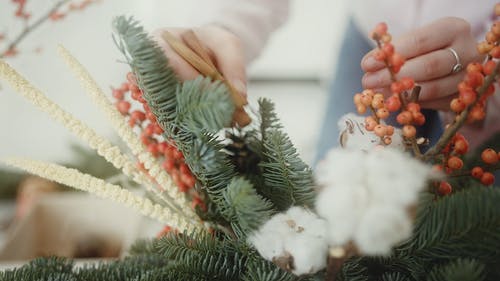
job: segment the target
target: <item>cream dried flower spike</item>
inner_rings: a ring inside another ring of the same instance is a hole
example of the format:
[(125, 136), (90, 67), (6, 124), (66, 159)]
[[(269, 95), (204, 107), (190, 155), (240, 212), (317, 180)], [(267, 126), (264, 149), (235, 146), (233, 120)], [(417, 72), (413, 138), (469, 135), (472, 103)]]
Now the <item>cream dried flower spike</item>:
[(60, 46), (59, 51), (61, 56), (80, 80), (87, 92), (93, 100), (107, 116), (115, 130), (127, 145), (133, 154), (144, 166), (147, 172), (138, 170), (133, 161), (116, 146), (49, 99), (44, 94), (4, 61), (0, 60), (0, 77), (6, 80), (16, 91), (54, 119), (62, 124), (78, 137), (84, 141), (101, 156), (137, 183), (143, 186), (156, 195), (164, 204), (154, 204), (149, 200), (135, 195), (119, 186), (110, 184), (102, 180), (59, 165), (30, 160), (13, 158), (3, 161), (7, 164), (37, 175), (96, 195), (102, 198), (106, 198), (123, 203), (138, 210), (143, 214), (158, 220), (163, 223), (167, 223), (181, 231), (185, 230), (190, 231), (203, 228), (203, 225), (189, 205), (183, 194), (179, 192), (169, 175), (162, 170), (160, 165), (141, 143), (131, 128), (127, 126), (126, 120), (113, 106), (88, 72), (66, 49)]

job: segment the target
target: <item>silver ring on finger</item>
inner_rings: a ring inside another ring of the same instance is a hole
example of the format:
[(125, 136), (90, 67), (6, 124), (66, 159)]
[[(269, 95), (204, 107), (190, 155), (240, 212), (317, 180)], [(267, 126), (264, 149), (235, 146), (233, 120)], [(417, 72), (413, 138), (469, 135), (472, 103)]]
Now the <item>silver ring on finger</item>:
[(461, 62), (460, 58), (458, 54), (454, 49), (450, 47), (451, 48), (447, 48), (452, 54), (454, 57), (456, 61), (456, 63), (452, 66), (451, 73), (451, 74), (455, 74), (463, 70), (463, 66), (461, 63)]

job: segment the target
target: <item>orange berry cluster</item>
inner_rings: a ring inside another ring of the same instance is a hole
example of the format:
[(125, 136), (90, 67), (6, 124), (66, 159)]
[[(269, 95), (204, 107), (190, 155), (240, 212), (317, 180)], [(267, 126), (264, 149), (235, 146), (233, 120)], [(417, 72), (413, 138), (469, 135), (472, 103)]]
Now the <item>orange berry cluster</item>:
[(458, 91), (458, 97), (454, 98), (450, 103), (450, 109), (458, 115), (463, 112), (467, 108), (471, 106), (467, 119), (468, 122), (472, 122), (484, 119), (485, 117), (485, 108), (488, 97), (492, 96), (495, 91), (495, 86), (492, 84), (486, 89), (482, 95), (479, 95), (478, 88), (482, 86), (485, 79), (485, 75), (490, 75), (496, 66), (496, 62), (492, 60), (488, 60), (484, 65), (477, 63), (470, 63), (467, 67), (465, 76), (462, 82), (459, 83), (457, 87)]
[(500, 158), (500, 152), (496, 152), (494, 149), (488, 148), (483, 150), (481, 154), (481, 158), (484, 163), (486, 167), (475, 166), (471, 171), (471, 176), (479, 180), (482, 184), (486, 185), (490, 185), (494, 183), (495, 179), (494, 174), (484, 169), (487, 168), (493, 168), (499, 162)]
[(392, 136), (394, 133), (394, 127), (387, 125), (381, 124), (380, 121), (386, 119), (390, 114), (388, 109), (386, 108), (383, 94), (377, 93), (370, 89), (366, 89), (361, 93), (354, 94), (353, 101), (357, 109), (358, 113), (362, 114), (366, 113), (368, 107), (374, 114), (365, 118), (365, 127), (367, 131), (371, 131), (381, 138), (381, 140), (384, 144), (389, 145), (392, 141)]
[[(434, 166), (434, 169), (444, 172), (449, 175), (458, 170), (460, 170), (464, 167), (464, 163), (461, 157), (467, 153), (469, 149), (469, 144), (466, 138), (460, 133), (456, 133), (454, 136), (443, 150), (442, 153), (444, 157), (442, 163)], [(438, 193), (443, 196), (452, 193), (452, 187), (447, 181), (441, 181), (438, 188)]]
[(402, 133), (405, 138), (414, 138), (416, 134), (416, 129), (414, 125), (422, 126), (425, 122), (425, 117), (421, 112), (420, 106), (414, 102), (407, 103), (402, 100), (402, 93), (410, 90), (414, 88), (415, 83), (412, 78), (406, 77), (396, 80), (396, 75), (404, 64), (405, 60), (400, 54), (396, 53), (394, 47), (391, 43), (392, 37), (387, 31), (387, 25), (384, 23), (378, 23), (372, 33), (372, 38), (376, 41), (379, 48), (374, 52), (374, 56), (375, 60), (383, 62), (391, 73), (393, 80), (390, 88), (392, 95), (386, 99), (382, 93), (375, 93), (369, 89), (355, 95), (354, 100), (358, 113), (364, 114), (369, 107), (372, 111), (374, 115), (366, 117), (365, 126), (368, 131), (373, 131), (386, 144), (390, 144), (392, 135), (394, 131), (393, 127), (380, 124), (380, 120), (386, 119), (391, 112), (401, 111), (397, 116), (397, 122), (403, 126)]
[[(178, 150), (172, 142), (164, 139), (162, 135), (163, 130), (158, 123), (156, 117), (151, 111), (144, 98), (142, 90), (138, 86), (135, 76), (130, 71), (127, 75), (127, 82), (122, 83), (121, 87), (112, 89), (112, 95), (116, 100), (115, 106), (121, 114), (128, 117), (128, 123), (130, 127), (135, 128), (140, 131), (140, 139), (147, 149), (154, 157), (162, 162), (162, 167), (171, 177), (181, 192), (188, 193), (192, 199), (193, 208), (199, 206), (202, 210), (206, 208), (205, 205), (197, 193), (193, 188), (196, 181), (188, 166), (185, 162), (182, 152)], [(131, 110), (132, 104), (127, 99), (127, 94), (130, 94), (130, 98), (142, 106), (142, 110), (140, 109)], [(145, 170), (140, 164), (141, 169)]]

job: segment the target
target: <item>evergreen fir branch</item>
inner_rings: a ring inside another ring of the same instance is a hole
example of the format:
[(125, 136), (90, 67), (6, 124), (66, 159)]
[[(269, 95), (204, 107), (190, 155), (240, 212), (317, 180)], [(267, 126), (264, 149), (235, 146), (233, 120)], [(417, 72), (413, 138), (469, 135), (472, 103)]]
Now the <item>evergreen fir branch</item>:
[[(143, 255), (127, 257), (122, 260), (111, 262), (104, 262), (92, 265), (87, 265), (74, 271), (75, 276), (77, 276), (77, 280), (108, 281), (140, 280), (147, 276), (151, 273), (164, 271), (167, 267), (169, 262), (168, 260), (158, 255)], [(173, 281), (178, 279), (164, 279), (168, 281)], [(159, 281), (163, 279), (155, 279)]]
[(237, 243), (227, 239), (220, 240), (206, 233), (199, 233), (191, 235), (172, 233), (156, 241), (155, 245), (156, 253), (173, 262), (170, 268), (171, 271), (190, 273), (194, 276), (204, 276), (213, 278), (207, 280), (238, 280), (240, 273), (243, 269), (246, 258), (241, 254)]
[(497, 206), (500, 199), (500, 190), (483, 188), (481, 189), (468, 189), (434, 201), (429, 198), (425, 198), (417, 214), (414, 233), (411, 239), (396, 250), (396, 255), (400, 257), (405, 256), (416, 256), (427, 259), (454, 259), (460, 257), (466, 257), (475, 258), (491, 262), (500, 261), (500, 256), (497, 249), (500, 238), (500, 210)]
[(475, 260), (463, 259), (459, 259), (444, 265), (439, 265), (434, 267), (430, 273), (426, 280), (431, 281), (453, 281), (457, 280), (464, 281), (476, 281), (485, 280), (485, 269), (484, 265), (480, 263)]
[(361, 258), (357, 257), (353, 257), (344, 262), (340, 271), (337, 277), (339, 281), (368, 281), (369, 279), (368, 275), (368, 271), (366, 267), (360, 263), (361, 259)]
[(180, 124), (185, 124), (187, 132), (191, 132), (195, 135), (199, 135), (203, 132), (209, 132), (216, 133), (225, 127), (231, 124), (234, 107), (231, 97), (224, 84), (217, 82), (211, 82), (210, 78), (205, 78), (200, 77), (191, 81), (187, 81), (177, 88), (177, 111), (175, 123)]
[(129, 250), (128, 251), (129, 254), (133, 256), (145, 255), (156, 254), (155, 245), (155, 240), (157, 239), (138, 239), (131, 245)]
[(312, 206), (315, 194), (313, 187), (313, 178), (311, 169), (302, 161), (292, 143), (287, 135), (279, 130), (272, 129), (267, 131), (267, 137), (263, 141), (263, 160), (260, 165), (263, 171), (263, 176), (266, 189), (261, 190), (265, 196), (271, 200), (280, 210), (284, 210), (293, 205), (301, 205), (310, 207)]
[(383, 275), (382, 276), (381, 280), (384, 281), (410, 281), (412, 280), (408, 278), (404, 275), (398, 272), (393, 272), (391, 273), (387, 273)]
[(290, 281), (303, 280), (291, 273), (283, 270), (272, 263), (259, 257), (253, 257), (247, 261), (245, 273), (243, 277), (242, 276), (242, 281)]
[(54, 257), (48, 258), (37, 258), (18, 268), (1, 272), (0, 273), (0, 281), (22, 280), (25, 281), (44, 281), (46, 280), (69, 281), (78, 280), (73, 275), (72, 269), (74, 265), (72, 261), (64, 258)]
[(214, 254), (206, 253), (198, 256), (194, 256), (188, 260), (180, 262), (176, 261), (169, 269), (170, 271), (184, 273), (188, 274), (192, 278), (199, 278), (193, 280), (212, 280), (229, 281), (240, 280), (240, 276), (244, 267), (245, 259), (241, 254), (235, 253), (231, 255), (227, 255), (226, 253), (218, 253)]
[(152, 111), (157, 118), (158, 122), (163, 128), (167, 134), (172, 136), (174, 132), (168, 131), (168, 123), (174, 119), (176, 111), (176, 90), (179, 85), (179, 82), (174, 72), (168, 64), (168, 60), (159, 46), (149, 36), (138, 22), (131, 17), (120, 16), (114, 19), (113, 25), (117, 35), (113, 37), (116, 44), (126, 58), (133, 71), (144, 94), (144, 97)]
[(228, 158), (228, 155), (223, 151), (224, 145), (214, 134), (204, 133), (189, 143), (184, 144), (190, 147), (182, 150), (185, 156), (185, 160), (196, 177), (201, 183), (203, 187), (207, 192), (211, 201), (215, 203), (219, 211), (225, 209), (225, 205), (223, 195), (223, 191), (237, 174), (233, 165)]
[(260, 131), (262, 140), (267, 139), (266, 132), (269, 130), (278, 130), (282, 129), (282, 125), (281, 125), (276, 113), (275, 112), (275, 104), (268, 99), (264, 98), (260, 98), (258, 101), (259, 107), (260, 127)]
[(250, 182), (240, 177), (238, 177), (233, 179), (227, 188), (223, 191), (223, 195), (225, 202), (222, 213), (231, 224), (235, 232), (240, 239), (243, 239), (251, 232), (258, 229), (262, 223), (267, 222), (273, 213), (273, 208), (272, 203), (258, 195)]

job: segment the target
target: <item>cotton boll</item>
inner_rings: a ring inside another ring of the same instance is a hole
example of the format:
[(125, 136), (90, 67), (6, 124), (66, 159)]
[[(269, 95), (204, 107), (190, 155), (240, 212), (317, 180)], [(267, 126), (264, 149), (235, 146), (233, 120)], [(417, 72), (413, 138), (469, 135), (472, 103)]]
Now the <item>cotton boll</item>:
[[(291, 219), (293, 219), (293, 226), (296, 231), (301, 231), (305, 235), (313, 237), (319, 237), (323, 240), (326, 236), (326, 222), (322, 219), (318, 218), (316, 214), (304, 208), (295, 206), (290, 208), (285, 214)], [(291, 225), (291, 220), (286, 223)]]
[(405, 206), (415, 203), (418, 197), (418, 193), (425, 187), (431, 173), (431, 167), (421, 162), (398, 150), (386, 148), (379, 150), (375, 150), (368, 153), (364, 163), (365, 167), (367, 188), (371, 191), (373, 200), (382, 204), (395, 204)]
[(390, 255), (392, 247), (410, 237), (412, 230), (412, 223), (404, 210), (399, 208), (394, 208), (383, 206), (376, 206), (368, 209), (359, 224), (358, 228), (354, 237), (354, 241), (361, 253), (368, 255)]
[(337, 148), (329, 151), (327, 154), (325, 159), (319, 162), (315, 173), (318, 184), (324, 187), (326, 187), (338, 184), (345, 185), (358, 184), (363, 181), (361, 166), (366, 156), (364, 152), (356, 150), (346, 150)]
[(318, 271), (326, 267), (328, 251), (328, 246), (324, 238), (322, 239), (315, 237), (307, 236), (306, 239), (300, 235), (295, 235), (287, 238), (285, 243), (287, 251), (293, 256), (293, 267), (292, 272), (297, 275), (316, 273)]
[(365, 188), (360, 185), (353, 185), (351, 186), (337, 186), (324, 189), (319, 193), (316, 203), (316, 210), (321, 217), (325, 218), (328, 223), (327, 238), (330, 245), (342, 245), (351, 240), (358, 223), (362, 216), (368, 203), (368, 194)]
[(327, 252), (328, 247), (326, 241), (326, 222), (314, 213), (306, 209), (299, 207), (292, 207), (285, 213), (278, 214), (274, 216), (268, 221), (255, 233), (248, 238), (248, 242), (254, 246), (262, 257), (271, 261), (281, 261), (290, 262), (294, 273), (299, 274), (312, 273), (322, 269), (326, 266)]

